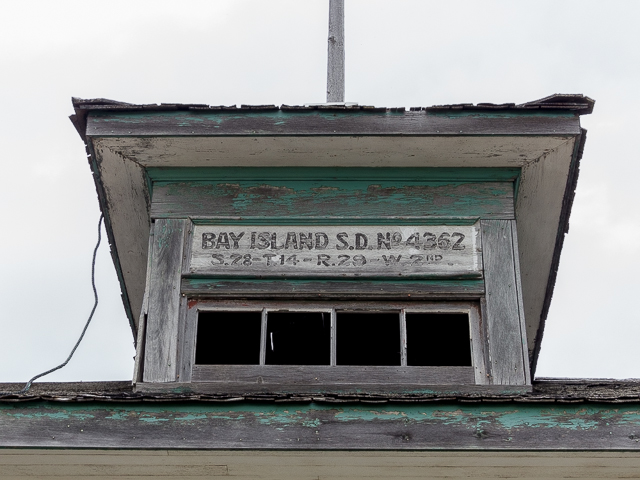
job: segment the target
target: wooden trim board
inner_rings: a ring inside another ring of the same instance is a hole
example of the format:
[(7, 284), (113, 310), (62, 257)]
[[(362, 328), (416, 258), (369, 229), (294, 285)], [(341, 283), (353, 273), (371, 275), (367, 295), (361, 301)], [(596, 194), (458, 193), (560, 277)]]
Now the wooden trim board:
[(640, 451), (638, 403), (614, 405), (596, 404), (583, 405), (538, 403), (534, 404), (481, 402), (468, 404), (439, 402), (423, 404), (403, 403), (318, 404), (314, 403), (192, 403), (188, 402), (164, 404), (144, 402), (130, 403), (103, 403), (97, 402), (57, 403), (35, 402), (0, 404), (0, 447), (155, 449), (322, 450), (501, 450), (558, 451), (613, 450)]

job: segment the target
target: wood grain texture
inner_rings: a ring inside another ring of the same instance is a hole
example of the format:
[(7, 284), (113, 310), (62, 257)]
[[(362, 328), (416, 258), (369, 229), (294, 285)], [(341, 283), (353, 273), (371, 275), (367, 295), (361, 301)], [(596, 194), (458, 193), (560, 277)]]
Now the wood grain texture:
[(520, 310), (516, 285), (515, 264), (513, 240), (510, 221), (496, 220), (481, 221), (484, 266), (485, 270), (486, 302), (485, 319), (487, 327), (491, 368), (490, 372), (492, 384), (515, 385), (525, 384), (526, 379), (524, 365), (520, 323)]
[(317, 110), (313, 111), (291, 112), (278, 110), (262, 112), (254, 112), (239, 114), (235, 112), (197, 112), (191, 111), (159, 112), (90, 112), (87, 121), (87, 135), (91, 137), (114, 136), (189, 136), (193, 135), (224, 136), (319, 135), (343, 136), (362, 135), (453, 135), (457, 136), (472, 135), (576, 135), (580, 133), (579, 118), (570, 113), (536, 114), (483, 113), (459, 114), (452, 112), (433, 114), (412, 111), (398, 112), (341, 112)]
[[(195, 352), (196, 322), (189, 316), (188, 299), (185, 294), (181, 294), (180, 298), (178, 318), (177, 361), (176, 380), (186, 382), (191, 380), (191, 370), (195, 356)], [(185, 223), (181, 273), (183, 274), (188, 270), (188, 266), (194, 227), (192, 223), (188, 219)]]
[(354, 179), (349, 181), (313, 180), (283, 181), (261, 181), (183, 182), (179, 183), (163, 182), (154, 183), (151, 216), (157, 218), (207, 217), (212, 219), (229, 217), (274, 218), (324, 218), (325, 222), (343, 217), (372, 218), (413, 218), (424, 221), (433, 218), (477, 217), (507, 219), (514, 219), (513, 182), (488, 182), (466, 183), (392, 181), (363, 181)]
[[(531, 387), (490, 385), (472, 386), (475, 391), (469, 390), (456, 396), (456, 400), (462, 403), (470, 401), (480, 401), (485, 398), (495, 401), (499, 399), (506, 403), (518, 404), (532, 402), (539, 404), (544, 403), (548, 405), (568, 403), (581, 403), (586, 407), (593, 403), (638, 405), (640, 401), (640, 380), (582, 379), (553, 379), (543, 378), (534, 380)], [(53, 404), (59, 401), (67, 403), (76, 401), (83, 402), (88, 398), (93, 401), (97, 399), (135, 401), (140, 401), (142, 395), (134, 392), (134, 386), (131, 381), (111, 381), (107, 382), (35, 382), (27, 395), (3, 397), (0, 403), (13, 404), (22, 400), (45, 400)], [(156, 402), (175, 403), (183, 399), (196, 400), (200, 397), (191, 393), (180, 393), (170, 392), (166, 394), (153, 394), (151, 398)], [(442, 402), (443, 396), (432, 394), (416, 397), (412, 397), (408, 400), (423, 402)], [(23, 386), (21, 382), (0, 384), (0, 391), (17, 391)], [(377, 398), (393, 401), (405, 401), (409, 399), (405, 396), (386, 395)], [(351, 398), (357, 399), (370, 397), (368, 393), (363, 392)], [(149, 388), (155, 385), (156, 390), (169, 384), (148, 384)], [(274, 401), (280, 397), (269, 394), (267, 398)], [(226, 395), (217, 398), (223, 401), (230, 398)], [(205, 396), (203, 401), (211, 401), (209, 397)], [(446, 401), (452, 399), (445, 393)], [(243, 398), (234, 398), (237, 402)], [(326, 401), (333, 401), (332, 396)]]
[(576, 192), (580, 168), (580, 164), (585, 146), (587, 131), (583, 128), (581, 135), (574, 140), (573, 145), (573, 151), (568, 173), (566, 186), (562, 201), (562, 207), (558, 223), (558, 229), (556, 233), (556, 241), (553, 256), (551, 262), (549, 277), (547, 283), (547, 287), (540, 315), (540, 321), (537, 326), (534, 342), (528, 341), (534, 348), (530, 349), (531, 375), (534, 377), (542, 341), (546, 320), (551, 303), (556, 282), (560, 259), (561, 252), (564, 242), (565, 236), (569, 231), (569, 220)]
[(97, 145), (93, 150), (90, 145), (96, 172), (95, 181), (105, 218), (105, 223), (111, 248), (112, 257), (120, 283), (125, 310), (134, 327), (134, 339), (144, 295), (148, 250), (147, 236), (151, 225), (149, 216), (150, 196), (144, 170), (139, 164), (130, 161), (119, 155), (105, 157), (103, 148)]
[[(471, 322), (479, 322), (477, 305), (471, 302), (430, 302), (418, 303), (344, 301), (332, 302), (307, 302), (262, 300), (257, 301), (207, 300), (190, 300), (188, 317), (191, 323), (195, 323), (198, 311), (255, 311), (259, 308), (263, 310), (260, 365), (256, 366), (224, 365), (194, 365), (190, 378), (194, 382), (204, 382), (210, 384), (203, 387), (206, 391), (239, 392), (257, 391), (262, 392), (294, 391), (298, 392), (319, 391), (318, 387), (338, 391), (367, 391), (377, 385), (377, 391), (389, 391), (394, 388), (400, 388), (403, 392), (439, 385), (471, 385), (475, 383), (476, 370), (485, 371), (484, 363), (475, 367), (457, 367), (357, 366), (335, 366), (335, 310), (345, 311), (394, 312), (404, 319), (404, 312), (415, 313), (467, 313)], [(332, 351), (331, 366), (284, 366), (264, 365), (266, 345), (266, 317), (270, 311), (331, 311), (331, 333)], [(472, 351), (482, 350), (483, 338), (472, 338)], [(200, 385), (194, 384), (188, 387), (200, 392)], [(185, 347), (191, 349), (195, 339), (187, 340), (190, 344)], [(480, 383), (486, 383), (482, 377)], [(213, 383), (219, 383), (217, 389)]]
[(447, 302), (433, 301), (415, 301), (409, 298), (401, 300), (397, 299), (386, 301), (367, 301), (350, 299), (338, 299), (308, 301), (304, 300), (300, 301), (293, 299), (284, 301), (277, 299), (262, 298), (257, 300), (213, 299), (199, 299), (193, 303), (197, 310), (205, 311), (224, 310), (234, 310), (255, 311), (263, 308), (269, 311), (318, 311), (329, 312), (333, 309), (354, 312), (362, 311), (379, 312), (400, 312), (403, 308), (409, 313), (423, 312), (436, 314), (441, 313), (467, 313), (474, 308), (474, 302), (452, 300)]
[(247, 449), (300, 450), (440, 450), (444, 449), (467, 450), (632, 450), (640, 452), (640, 443), (636, 442), (640, 423), (637, 405), (570, 405), (499, 403), (457, 403), (437, 402), (425, 404), (341, 404), (215, 403), (174, 403), (170, 405), (144, 402), (134, 403), (50, 403), (37, 401), (24, 404), (0, 404), (0, 447), (83, 448)]
[(484, 292), (484, 280), (455, 280), (445, 281), (441, 280), (407, 281), (377, 281), (365, 280), (351, 281), (329, 280), (279, 280), (239, 279), (217, 278), (203, 279), (183, 277), (181, 291), (189, 296), (198, 297), (257, 298), (305, 298), (309, 299), (328, 298), (343, 298), (347, 295), (362, 299), (379, 299), (384, 298), (397, 300), (399, 296), (415, 299), (450, 299), (454, 297), (458, 299), (478, 299)]
[(153, 242), (152, 261), (152, 266), (149, 295), (149, 313), (147, 318), (145, 352), (145, 360), (143, 377), (145, 382), (175, 382), (178, 369), (177, 347), (179, 328), (180, 292), (180, 282), (183, 251), (187, 226), (187, 220), (173, 220), (159, 220), (155, 222)]
[(264, 307), (261, 312), (261, 325), (260, 342), (260, 346), (259, 365), (263, 366), (266, 362), (267, 340), (267, 312)]
[(385, 384), (406, 385), (408, 389), (429, 385), (461, 385), (474, 383), (473, 367), (431, 367), (371, 366), (293, 366), (267, 365), (247, 366), (225, 365), (194, 365), (192, 378), (193, 382), (222, 383), (232, 383), (236, 386), (245, 383), (249, 388), (253, 385), (270, 386), (288, 385), (302, 387), (307, 386), (330, 385), (340, 389), (342, 385), (352, 386), (359, 385), (363, 388), (370, 384), (375, 385)]
[(481, 308), (479, 303), (472, 303), (468, 311), (469, 319), (469, 323), (472, 363), (474, 369), (475, 383), (479, 385), (487, 385), (491, 383), (490, 378), (490, 367), (487, 352), (488, 346), (485, 323), (481, 314)]
[(402, 226), (391, 224), (378, 226), (320, 225), (316, 226), (300, 225), (254, 225), (244, 226), (194, 225), (188, 275), (204, 277), (321, 278), (482, 278), (481, 248), (478, 225), (462, 225)]
[(406, 316), (406, 310), (402, 309), (400, 312), (400, 345), (401, 363), (402, 367), (407, 367), (407, 339)]
[(530, 367), (530, 358), (528, 348), (527, 331), (526, 326), (524, 304), (523, 300), (520, 263), (517, 229), (517, 221), (511, 220), (512, 241), (514, 252), (514, 269), (517, 292), (517, 297), (520, 321), (521, 342), (523, 355), (523, 365), (525, 376), (525, 384), (531, 384), (533, 373)]
[(520, 168), (537, 161), (571, 139), (567, 135), (549, 136), (507, 136), (493, 135), (471, 136), (353, 136), (339, 137), (317, 136), (293, 136), (252, 137), (250, 142), (245, 136), (150, 137), (95, 137), (91, 139), (103, 156), (115, 156), (132, 160), (145, 168), (267, 167), (272, 168), (400, 168)]
[(142, 450), (80, 450), (13, 449), (0, 451), (0, 470), (6, 473), (5, 478), (44, 478), (49, 479), (83, 477), (98, 479), (108, 478), (147, 479), (151, 477), (201, 479), (209, 478), (318, 480), (386, 478), (418, 479), (431, 478), (455, 479), (468, 478), (511, 478), (559, 480), (565, 478), (633, 478), (640, 467), (640, 455), (636, 452), (393, 452), (386, 451), (358, 452), (325, 451), (321, 452), (262, 451)]
[(194, 326), (188, 322), (188, 298), (184, 295), (180, 295), (179, 300), (178, 316), (177, 321), (176, 360), (176, 381), (189, 381), (190, 377), (190, 372), (193, 362), (195, 346), (195, 335)]
[(337, 363), (337, 319), (336, 310), (332, 308), (330, 311), (330, 365), (334, 367)]
[(565, 225), (561, 225), (561, 217), (565, 192), (576, 139), (571, 139), (548, 153), (538, 162), (532, 162), (523, 168), (516, 208), (522, 289), (528, 342), (529, 356), (533, 357), (535, 345), (540, 343), (542, 339), (538, 332), (546, 297), (551, 294), (547, 287), (550, 278), (554, 255), (559, 235), (564, 235)]
[[(211, 401), (223, 403), (233, 403), (246, 399), (258, 402), (283, 403), (308, 403), (317, 398), (330, 404), (341, 403), (387, 403), (394, 400), (403, 403), (414, 403), (418, 397), (439, 397), (434, 401), (445, 401), (457, 397), (469, 397), (469, 402), (479, 402), (481, 396), (506, 395), (522, 395), (530, 392), (531, 388), (527, 386), (510, 386), (463, 384), (433, 384), (415, 385), (404, 383), (357, 383), (333, 385), (297, 383), (291, 382), (277, 384), (273, 383), (221, 382), (203, 382), (185, 383), (136, 383), (136, 393), (153, 397), (179, 394), (185, 396), (185, 401), (189, 401), (191, 397), (202, 397), (204, 402)], [(464, 399), (459, 403), (465, 403)]]
[(178, 358), (178, 365), (177, 380), (181, 382), (190, 382), (192, 379), (192, 370), (195, 358), (197, 319), (198, 310), (190, 307), (187, 296), (181, 296), (180, 303), (180, 335), (178, 341), (178, 349), (179, 353)]
[[(146, 273), (146, 279), (143, 299), (138, 324), (138, 329), (136, 337), (136, 353), (134, 365), (133, 379), (133, 383), (139, 382), (143, 381), (143, 374), (146, 331), (146, 324), (148, 313), (149, 290), (151, 277), (152, 265), (152, 255), (148, 255)], [(149, 232), (148, 247), (148, 252), (153, 252), (154, 225), (152, 225)]]

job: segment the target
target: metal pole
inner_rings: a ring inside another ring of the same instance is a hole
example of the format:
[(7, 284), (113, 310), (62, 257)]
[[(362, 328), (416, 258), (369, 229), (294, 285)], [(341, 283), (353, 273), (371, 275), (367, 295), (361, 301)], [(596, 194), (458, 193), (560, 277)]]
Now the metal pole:
[(345, 94), (345, 71), (344, 67), (345, 63), (344, 40), (344, 0), (329, 0), (329, 25), (328, 48), (327, 85), (327, 103), (336, 102), (344, 102)]

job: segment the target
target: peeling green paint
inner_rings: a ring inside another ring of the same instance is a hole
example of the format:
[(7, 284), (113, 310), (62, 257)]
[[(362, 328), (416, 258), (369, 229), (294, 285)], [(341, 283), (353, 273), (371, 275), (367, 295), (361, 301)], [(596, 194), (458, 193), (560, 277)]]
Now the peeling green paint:
[[(198, 289), (213, 290), (222, 289), (233, 284), (250, 282), (256, 285), (268, 285), (276, 281), (281, 285), (290, 285), (291, 290), (311, 288), (320, 290), (325, 286), (337, 284), (352, 284), (350, 279), (333, 279), (327, 280), (299, 278), (275, 279), (258, 279), (251, 277), (236, 277), (232, 279), (211, 277), (203, 278), (184, 277), (183, 282), (183, 289), (187, 290)], [(407, 293), (417, 289), (450, 288), (462, 289), (466, 291), (476, 292), (484, 290), (484, 279), (432, 280), (399, 280), (395, 279), (391, 282), (383, 280), (358, 279), (358, 283), (373, 291), (381, 290), (390, 286), (397, 286)], [(407, 394), (435, 394), (436, 391), (415, 389), (406, 391)], [(175, 388), (174, 393), (180, 393), (187, 390)]]
[(449, 404), (391, 404), (372, 407), (361, 405), (336, 406), (324, 404), (300, 404), (295, 407), (240, 402), (232, 405), (226, 404), (178, 403), (152, 405), (142, 404), (115, 405), (95, 403), (91, 405), (81, 404), (58, 405), (45, 402), (35, 402), (29, 405), (0, 404), (0, 415), (16, 420), (45, 418), (65, 422), (71, 420), (92, 420), (101, 417), (105, 420), (119, 422), (126, 420), (152, 424), (190, 423), (197, 426), (200, 422), (220, 421), (229, 424), (249, 422), (279, 428), (294, 426), (309, 428), (320, 428), (327, 422), (398, 422), (414, 424), (426, 424), (457, 425), (473, 430), (494, 426), (508, 432), (532, 428), (552, 428), (569, 431), (590, 430), (601, 428), (610, 429), (614, 425), (627, 425), (640, 427), (640, 409), (637, 404), (613, 408), (604, 404), (591, 404), (587, 406), (559, 406), (534, 404), (475, 404), (471, 405)]
[(190, 421), (206, 419), (208, 417), (204, 414), (186, 414), (188, 415), (177, 417), (174, 419), (177, 421), (185, 421), (190, 422)]
[(56, 420), (88, 420), (94, 418), (92, 414), (68, 412), (62, 409), (62, 411), (50, 412), (50, 411), (27, 413), (9, 413), (9, 415), (17, 419), (25, 419), (48, 418)]
[(328, 181), (334, 180), (389, 181), (400, 181), (404, 180), (416, 182), (423, 181), (440, 182), (444, 181), (467, 182), (496, 181), (515, 181), (520, 175), (521, 168), (427, 167), (405, 167), (399, 168), (385, 167), (268, 167), (149, 167), (146, 171), (150, 179), (155, 183), (166, 182), (212, 181), (218, 182), (231, 181), (253, 181), (262, 182), (274, 180), (305, 180)]
[(327, 219), (350, 217), (373, 219), (407, 218), (412, 219), (429, 217), (452, 218), (462, 217), (513, 216), (513, 181), (497, 182), (459, 182), (361, 181), (274, 180), (269, 182), (257, 181), (217, 182), (213, 181), (169, 182), (154, 182), (154, 203), (151, 208), (154, 214), (162, 216), (163, 212), (216, 217), (258, 217), (286, 219), (291, 216)]

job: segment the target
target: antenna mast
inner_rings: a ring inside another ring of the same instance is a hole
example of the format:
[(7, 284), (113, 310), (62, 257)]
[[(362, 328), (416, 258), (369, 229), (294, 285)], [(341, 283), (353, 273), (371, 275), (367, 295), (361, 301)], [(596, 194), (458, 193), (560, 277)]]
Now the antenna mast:
[(328, 48), (327, 83), (327, 103), (337, 102), (341, 103), (345, 101), (345, 63), (344, 40), (344, 0), (329, 0), (329, 25)]

